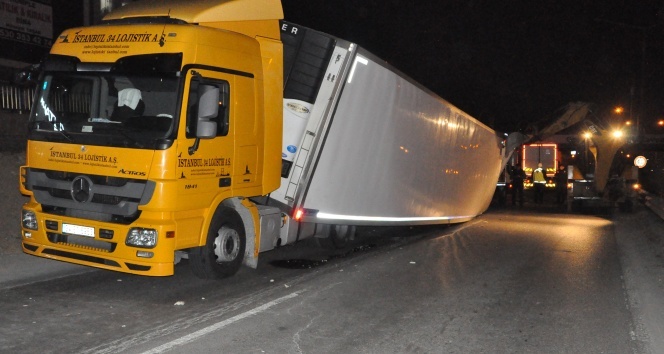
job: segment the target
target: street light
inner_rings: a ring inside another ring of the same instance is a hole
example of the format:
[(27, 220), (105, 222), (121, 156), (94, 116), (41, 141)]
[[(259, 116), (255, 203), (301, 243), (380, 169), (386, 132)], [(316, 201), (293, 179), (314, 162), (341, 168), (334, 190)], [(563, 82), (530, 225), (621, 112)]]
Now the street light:
[(614, 130), (612, 133), (612, 135), (613, 137), (618, 139), (623, 137), (623, 133), (622, 130)]
[(624, 108), (620, 106), (618, 106), (614, 108), (614, 112), (617, 114), (622, 114), (624, 112)]

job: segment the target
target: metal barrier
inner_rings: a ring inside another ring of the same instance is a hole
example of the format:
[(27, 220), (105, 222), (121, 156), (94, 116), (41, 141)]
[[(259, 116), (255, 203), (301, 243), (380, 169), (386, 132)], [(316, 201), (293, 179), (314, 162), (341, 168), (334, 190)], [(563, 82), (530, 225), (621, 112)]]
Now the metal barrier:
[(664, 219), (664, 199), (656, 195), (643, 190), (639, 192), (640, 197), (645, 205), (661, 218)]
[(35, 97), (35, 88), (31, 87), (20, 87), (7, 84), (0, 84), (0, 110), (18, 111), (20, 113), (29, 112)]

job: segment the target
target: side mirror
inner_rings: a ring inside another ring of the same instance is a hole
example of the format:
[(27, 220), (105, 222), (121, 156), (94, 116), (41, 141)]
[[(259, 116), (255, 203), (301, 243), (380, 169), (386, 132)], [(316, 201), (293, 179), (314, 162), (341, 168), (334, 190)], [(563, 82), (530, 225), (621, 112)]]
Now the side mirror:
[(212, 138), (216, 136), (217, 132), (217, 122), (213, 120), (217, 118), (219, 111), (219, 88), (215, 86), (201, 84), (198, 89), (198, 98), (199, 96), (196, 130), (196, 138)]

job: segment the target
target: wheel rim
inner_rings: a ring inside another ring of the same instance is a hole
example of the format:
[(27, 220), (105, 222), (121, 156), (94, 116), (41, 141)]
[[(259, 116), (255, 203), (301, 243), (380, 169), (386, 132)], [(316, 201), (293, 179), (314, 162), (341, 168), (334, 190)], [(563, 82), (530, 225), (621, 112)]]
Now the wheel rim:
[(240, 248), (240, 237), (237, 231), (235, 230), (222, 227), (219, 231), (214, 243), (214, 252), (217, 263), (234, 261), (238, 256)]

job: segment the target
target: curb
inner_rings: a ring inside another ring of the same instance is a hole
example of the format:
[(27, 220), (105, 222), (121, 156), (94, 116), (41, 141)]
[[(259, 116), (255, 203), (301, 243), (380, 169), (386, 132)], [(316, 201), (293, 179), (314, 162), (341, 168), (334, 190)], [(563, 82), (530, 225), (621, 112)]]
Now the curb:
[(0, 290), (4, 290), (17, 287), (42, 281), (60, 278), (92, 271), (93, 269), (89, 267), (42, 258), (22, 253), (10, 254), (0, 255)]

